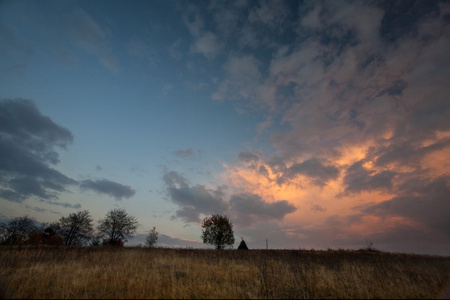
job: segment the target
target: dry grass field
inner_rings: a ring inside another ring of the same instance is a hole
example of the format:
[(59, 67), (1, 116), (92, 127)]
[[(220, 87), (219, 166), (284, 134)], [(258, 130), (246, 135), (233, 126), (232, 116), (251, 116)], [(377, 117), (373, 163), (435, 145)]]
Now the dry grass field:
[(281, 298), (310, 299), (324, 298), (359, 299), (389, 298), (398, 299), (431, 299), (440, 297), (450, 277), (450, 257), (384, 253), (344, 250), (315, 251), (311, 250), (214, 250), (116, 247), (94, 247), (34, 248), (0, 247), (0, 286), (3, 298), (39, 298), (56, 299), (93, 298), (97, 299), (140, 298), (168, 298), (177, 299), (202, 298), (213, 299), (217, 298), (254, 299)]

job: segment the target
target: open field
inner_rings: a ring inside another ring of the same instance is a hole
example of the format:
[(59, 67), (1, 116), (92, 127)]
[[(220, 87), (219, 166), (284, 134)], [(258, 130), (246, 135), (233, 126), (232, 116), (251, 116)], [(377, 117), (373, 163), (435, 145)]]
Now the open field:
[(398, 298), (410, 299), (414, 298), (431, 299), (440, 297), (450, 279), (450, 257), (384, 253), (344, 250), (317, 251), (313, 250), (202, 250), (194, 249), (83, 247), (35, 248), (0, 247), (0, 287), (4, 298), (53, 298), (62, 299), (85, 298), (184, 298), (294, 298), (298, 299), (327, 298)]

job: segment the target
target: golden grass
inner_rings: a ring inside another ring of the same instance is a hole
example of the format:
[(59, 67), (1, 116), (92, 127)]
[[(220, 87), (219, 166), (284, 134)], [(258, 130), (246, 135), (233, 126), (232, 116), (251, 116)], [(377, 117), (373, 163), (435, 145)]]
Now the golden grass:
[(5, 298), (91, 299), (144, 298), (184, 298), (231, 299), (292, 298), (298, 299), (327, 298), (354, 299), (358, 298), (409, 299), (415, 298), (430, 299), (439, 297), (450, 278), (450, 257), (380, 253), (347, 250), (325, 251), (303, 250), (199, 250), (192, 249), (81, 247), (44, 248), (24, 248), (0, 247), (0, 286)]

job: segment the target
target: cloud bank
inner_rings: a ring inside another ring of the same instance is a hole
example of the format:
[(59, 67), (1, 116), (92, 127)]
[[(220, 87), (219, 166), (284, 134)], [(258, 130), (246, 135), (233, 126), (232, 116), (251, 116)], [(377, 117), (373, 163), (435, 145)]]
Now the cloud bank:
[(220, 186), (212, 190), (202, 185), (191, 185), (184, 176), (175, 171), (169, 171), (164, 175), (163, 179), (165, 183), (167, 194), (170, 200), (180, 208), (176, 213), (175, 218), (179, 218), (187, 222), (200, 223), (204, 217), (208, 217), (213, 214), (224, 214), (236, 220), (235, 222), (243, 226), (251, 226), (272, 219), (276, 219), (281, 220), (288, 214), (296, 210), (295, 206), (289, 203), (285, 200), (271, 202), (267, 202), (258, 195), (249, 193), (233, 194), (228, 199), (225, 192), (228, 187)]

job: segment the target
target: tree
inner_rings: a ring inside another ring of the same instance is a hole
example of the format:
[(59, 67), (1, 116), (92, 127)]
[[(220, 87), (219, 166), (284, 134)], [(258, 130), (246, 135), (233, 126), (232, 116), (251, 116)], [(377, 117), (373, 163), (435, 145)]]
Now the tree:
[(92, 237), (93, 231), (93, 221), (88, 210), (84, 210), (76, 213), (72, 213), (67, 217), (61, 217), (59, 221), (55, 227), (58, 228), (59, 234), (63, 237), (64, 245), (83, 245), (87, 244)]
[(202, 225), (201, 225), (204, 229), (201, 236), (204, 243), (210, 244), (215, 246), (217, 250), (223, 249), (226, 245), (232, 246), (235, 241), (233, 229), (233, 225), (227, 217), (218, 214), (214, 214), (209, 218), (204, 218)]
[(132, 238), (137, 228), (137, 219), (133, 216), (129, 215), (124, 209), (113, 209), (109, 211), (104, 219), (99, 220), (99, 224), (97, 228), (100, 234), (104, 239), (104, 244), (115, 245), (120, 246), (127, 242), (127, 238)]
[(149, 231), (149, 232), (146, 238), (146, 244), (150, 247), (154, 247), (158, 239), (159, 233), (157, 232), (155, 227), (153, 227), (153, 229)]
[(38, 228), (37, 223), (35, 219), (26, 215), (23, 217), (18, 217), (11, 219), (8, 223), (4, 223), (0, 225), (2, 229), (1, 231), (2, 235), (1, 240), (2, 244), (8, 244), (12, 245), (25, 243), (29, 238), (29, 235), (33, 233), (38, 232)]

